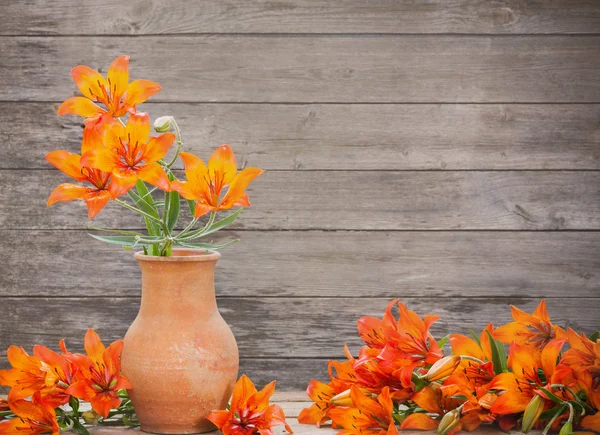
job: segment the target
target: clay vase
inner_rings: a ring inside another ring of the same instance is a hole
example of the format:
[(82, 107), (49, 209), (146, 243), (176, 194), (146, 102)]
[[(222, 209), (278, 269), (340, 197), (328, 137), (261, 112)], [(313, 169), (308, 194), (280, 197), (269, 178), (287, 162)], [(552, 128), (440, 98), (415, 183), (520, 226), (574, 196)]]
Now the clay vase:
[(188, 250), (174, 250), (171, 257), (146, 256), (141, 251), (134, 255), (142, 270), (142, 295), (139, 313), (125, 336), (122, 357), (122, 370), (133, 386), (129, 393), (143, 431), (162, 434), (185, 434), (209, 432), (216, 429), (205, 417), (214, 410), (225, 409), (237, 378), (239, 361), (237, 345), (234, 336), (217, 309), (214, 285), (214, 269), (220, 253), (212, 251)]

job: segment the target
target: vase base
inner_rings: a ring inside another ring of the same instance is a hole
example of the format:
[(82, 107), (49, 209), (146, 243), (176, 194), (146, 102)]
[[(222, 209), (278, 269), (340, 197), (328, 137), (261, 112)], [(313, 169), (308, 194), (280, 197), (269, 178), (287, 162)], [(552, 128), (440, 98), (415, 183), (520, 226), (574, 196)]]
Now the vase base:
[(203, 429), (199, 428), (195, 428), (188, 430), (174, 429), (176, 430), (166, 430), (158, 428), (154, 429), (155, 428), (140, 428), (140, 431), (146, 433), (160, 435), (192, 435), (197, 434), (214, 433), (216, 434), (220, 432), (213, 426), (209, 428)]

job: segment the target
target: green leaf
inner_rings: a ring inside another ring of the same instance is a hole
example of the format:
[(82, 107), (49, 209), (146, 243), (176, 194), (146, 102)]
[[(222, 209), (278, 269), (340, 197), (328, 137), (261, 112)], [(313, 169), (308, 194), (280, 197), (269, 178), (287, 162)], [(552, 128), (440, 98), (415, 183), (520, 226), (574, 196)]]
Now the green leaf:
[(589, 339), (594, 342), (596, 342), (599, 338), (600, 340), (600, 331), (597, 331), (589, 335)]
[(174, 239), (174, 244), (185, 247), (192, 248), (200, 249), (215, 250), (223, 249), (240, 240), (236, 239), (223, 244), (199, 243), (191, 243)]
[(166, 223), (170, 233), (172, 232), (179, 218), (181, 198), (179, 193), (175, 191), (168, 193), (169, 197), (169, 201), (168, 214), (166, 217)]
[(565, 409), (566, 411), (566, 406), (562, 405), (558, 405), (554, 407), (543, 412), (542, 413), (538, 419), (538, 421), (539, 421), (547, 420), (553, 417), (559, 413), (562, 413)]
[[(128, 195), (136, 207), (148, 214), (156, 219), (161, 220), (153, 199), (144, 182), (140, 180), (136, 183), (137, 194), (132, 190), (128, 190)], [(144, 218), (149, 235), (154, 236), (160, 235), (160, 227), (157, 223), (145, 217)]]
[(545, 388), (541, 388), (540, 386), (539, 390), (542, 391), (547, 398), (557, 404), (563, 404), (564, 401), (559, 398), (554, 394), (547, 389)]
[(73, 426), (72, 430), (76, 433), (80, 435), (90, 435), (89, 431), (78, 421), (75, 421), (73, 425)]
[(492, 352), (492, 358), (494, 369), (495, 374), (507, 372), (507, 366), (506, 355), (504, 345), (495, 340), (488, 330), (486, 330), (486, 335), (487, 333), (489, 339)]
[(79, 399), (75, 398), (74, 396), (70, 396), (69, 400), (69, 404), (72, 409), (74, 413), (78, 413), (79, 409)]
[(138, 236), (144, 236), (144, 234), (132, 231), (121, 230), (115, 229), (109, 229), (92, 226), (90, 226), (92, 225), (88, 226), (88, 229), (99, 231), (116, 233), (117, 234), (127, 235)]
[(471, 335), (478, 345), (481, 347), (481, 344), (479, 336), (471, 329), (469, 329), (469, 331)]
[(192, 216), (196, 216), (195, 215), (196, 202), (193, 200), (186, 200), (186, 201), (188, 205), (189, 210)]
[(438, 346), (442, 349), (450, 337), (450, 334), (449, 334), (445, 336), (438, 342)]
[(161, 238), (153, 236), (148, 236), (143, 238), (144, 242), (141, 242), (137, 236), (100, 236), (92, 234), (88, 234), (92, 237), (96, 239), (107, 243), (120, 245), (132, 247), (138, 245), (148, 245), (155, 244), (153, 242), (155, 239), (157, 244), (160, 243)]
[(235, 212), (228, 216), (214, 223), (207, 229), (203, 233), (203, 228), (190, 232), (183, 237), (187, 240), (192, 240), (196, 238), (203, 237), (209, 234), (214, 233), (220, 230), (233, 223), (238, 217), (242, 211), (242, 207)]

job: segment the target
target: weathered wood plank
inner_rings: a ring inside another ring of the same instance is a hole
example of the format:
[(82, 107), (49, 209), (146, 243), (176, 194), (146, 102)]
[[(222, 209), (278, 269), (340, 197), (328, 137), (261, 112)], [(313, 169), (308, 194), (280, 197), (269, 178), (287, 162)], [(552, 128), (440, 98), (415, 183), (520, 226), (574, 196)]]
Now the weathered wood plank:
[[(249, 193), (253, 206), (246, 210), (236, 229), (285, 229), (400, 230), (471, 229), (534, 230), (545, 229), (600, 229), (600, 171), (546, 171), (454, 172), (446, 171), (424, 172), (354, 171), (274, 171), (265, 173), (250, 186)], [(87, 213), (83, 201), (66, 204), (60, 203), (50, 208), (43, 205), (54, 187), (71, 179), (55, 170), (0, 170), (0, 204), (0, 226), (5, 229), (82, 229), (87, 227)], [(138, 218), (115, 204), (109, 204), (92, 223), (97, 226), (117, 228), (138, 228), (142, 225)]]
[[(226, 297), (279, 296), (386, 297), (423, 295), (427, 297), (520, 296), (547, 298), (561, 297), (567, 292), (574, 298), (599, 296), (600, 290), (600, 232), (345, 232), (263, 232), (246, 231), (237, 233), (227, 232), (221, 234), (221, 239), (238, 237), (242, 241), (224, 251), (216, 276), (217, 295)], [(0, 256), (3, 272), (0, 276), (0, 296), (138, 296), (141, 285), (138, 267), (131, 254), (116, 247), (91, 239), (82, 231), (0, 231), (2, 246)]]
[(165, 38), (153, 36), (137, 38), (101, 37), (1, 37), (0, 44), (3, 60), (0, 66), (0, 100), (61, 101), (75, 92), (69, 73), (70, 67), (82, 63), (106, 71), (109, 63), (118, 55), (125, 53), (132, 55), (131, 76), (158, 81), (164, 88), (154, 101), (267, 102), (579, 102), (600, 102), (600, 36), (513, 36), (499, 37), (477, 36), (439, 36), (403, 37), (384, 35), (371, 37), (347, 36), (330, 37), (314, 36), (186, 36)]
[[(487, 169), (600, 169), (600, 105), (375, 105), (185, 104), (148, 104), (138, 106), (154, 118), (166, 114), (175, 115), (183, 132), (186, 149), (207, 159), (211, 148), (227, 142), (235, 149), (240, 165), (250, 165), (268, 169), (362, 169), (384, 170)], [(81, 119), (77, 117), (57, 117), (56, 110), (59, 104), (0, 102), (0, 137), (3, 143), (0, 149), (0, 168), (49, 168), (41, 155), (57, 147), (79, 153), (81, 142)]]
[(424, 2), (400, 2), (391, 0), (331, 2), (326, 0), (240, 1), (217, 2), (206, 0), (195, 1), (183, 7), (176, 0), (164, 0), (150, 4), (145, 0), (122, 2), (115, 0), (104, 0), (100, 3), (91, 1), (63, 0), (59, 2), (30, 1), (6, 2), (4, 9), (5, 18), (0, 34), (10, 35), (37, 34), (110, 34), (119, 35), (210, 33), (467, 33), (598, 33), (600, 26), (600, 10), (594, 2), (579, 0), (537, 0), (524, 2), (516, 0), (436, 0)]
[[(352, 352), (356, 353), (361, 342), (356, 330), (356, 322), (361, 315), (381, 316), (390, 298), (267, 298), (256, 296), (248, 298), (226, 298), (219, 301), (220, 310), (236, 336), (241, 356), (247, 358), (339, 358), (343, 356), (343, 344), (348, 343)], [(0, 355), (5, 355), (4, 351), (11, 343), (30, 348), (37, 343), (55, 347), (60, 338), (65, 338), (68, 346), (75, 350), (81, 348), (85, 329), (93, 326), (106, 341), (122, 338), (138, 312), (138, 300), (130, 298), (7, 298), (2, 298), (0, 312)], [(432, 332), (438, 339), (450, 332), (468, 332), (469, 328), (476, 330), (483, 328), (489, 322), (499, 325), (509, 321), (511, 316), (508, 304), (514, 304), (531, 313), (540, 299), (520, 297), (515, 298), (495, 297), (473, 298), (439, 298), (413, 297), (417, 294), (412, 291), (409, 295), (398, 293), (397, 297), (412, 296), (405, 300), (409, 308), (421, 314), (434, 313), (442, 317), (432, 328)], [(564, 326), (568, 323), (571, 327), (588, 333), (600, 329), (600, 298), (582, 298), (573, 303), (573, 298), (553, 298), (548, 304), (548, 310), (553, 322)]]

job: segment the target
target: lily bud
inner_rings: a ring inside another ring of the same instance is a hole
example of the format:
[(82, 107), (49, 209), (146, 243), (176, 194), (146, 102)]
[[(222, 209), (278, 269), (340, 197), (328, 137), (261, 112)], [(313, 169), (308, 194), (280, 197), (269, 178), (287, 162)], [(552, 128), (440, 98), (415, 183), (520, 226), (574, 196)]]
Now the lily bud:
[(350, 389), (349, 389), (335, 396), (330, 399), (330, 403), (331, 403), (337, 406), (353, 406), (353, 402), (350, 396)]
[(573, 427), (572, 422), (568, 421), (562, 426), (562, 427), (559, 433), (559, 435), (571, 435), (573, 432)]
[(83, 412), (81, 416), (84, 420), (86, 424), (96, 425), (98, 422), (101, 415), (92, 410), (88, 411)]
[(530, 401), (526, 407), (524, 413), (522, 421), (522, 432), (527, 433), (531, 430), (543, 411), (545, 402), (543, 398), (536, 394)]
[(173, 121), (173, 117), (171, 116), (163, 116), (156, 119), (153, 124), (153, 127), (156, 132), (164, 133), (169, 131), (172, 123)]
[(450, 355), (452, 356), (447, 356), (439, 360), (431, 366), (425, 377), (429, 381), (435, 381), (443, 379), (452, 375), (461, 362), (461, 357), (457, 355)]
[(457, 409), (453, 409), (445, 414), (440, 421), (437, 431), (437, 435), (445, 435), (457, 427), (460, 423), (460, 411)]

